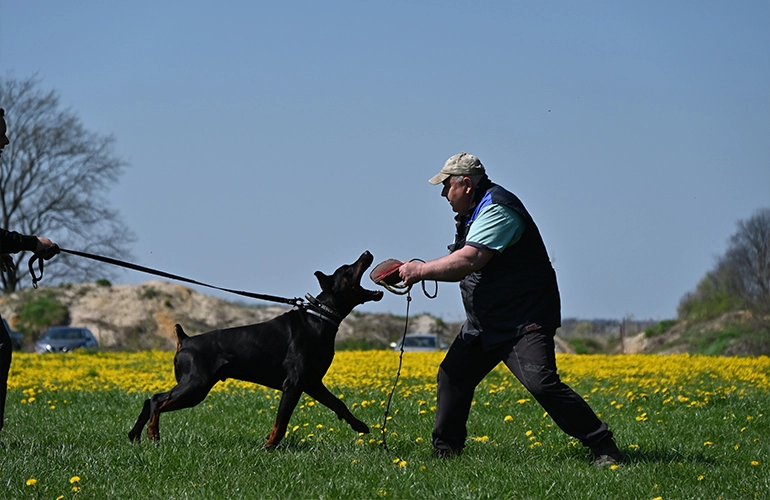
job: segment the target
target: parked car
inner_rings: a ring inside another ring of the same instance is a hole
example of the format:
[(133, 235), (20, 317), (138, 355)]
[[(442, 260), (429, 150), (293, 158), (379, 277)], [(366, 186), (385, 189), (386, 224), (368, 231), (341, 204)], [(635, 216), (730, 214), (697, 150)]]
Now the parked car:
[[(448, 347), (439, 335), (434, 333), (415, 333), (413, 334), (407, 334), (404, 338), (404, 351), (431, 351), (444, 350)], [(399, 343), (393, 342), (389, 345), (397, 351), (401, 351), (401, 341), (397, 342)]]
[(9, 334), (11, 339), (12, 349), (15, 350), (20, 350), (22, 346), (23, 334), (20, 332), (13, 331), (5, 319), (4, 317), (2, 320), (5, 327)]
[(51, 328), (35, 343), (35, 352), (40, 354), (51, 352), (68, 352), (83, 347), (98, 347), (98, 342), (91, 332), (91, 331), (84, 327), (56, 326)]

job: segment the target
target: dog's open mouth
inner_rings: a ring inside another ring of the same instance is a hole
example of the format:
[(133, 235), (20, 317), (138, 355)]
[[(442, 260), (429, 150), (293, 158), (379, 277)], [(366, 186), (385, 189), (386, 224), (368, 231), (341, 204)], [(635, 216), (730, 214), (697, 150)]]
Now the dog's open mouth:
[[(365, 251), (359, 258), (355, 265), (356, 265), (356, 270), (355, 275), (359, 285), (360, 286), (361, 279), (365, 272), (372, 264), (374, 260), (373, 256), (369, 251)], [(365, 301), (378, 301), (382, 299), (384, 295), (382, 291), (375, 291), (366, 289), (362, 287), (360, 288), (370, 297)]]

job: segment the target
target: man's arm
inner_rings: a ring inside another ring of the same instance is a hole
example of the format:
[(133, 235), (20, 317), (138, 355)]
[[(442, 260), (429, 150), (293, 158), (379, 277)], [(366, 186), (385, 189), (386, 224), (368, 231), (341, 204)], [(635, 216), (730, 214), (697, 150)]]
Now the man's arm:
[(496, 251), (489, 249), (467, 245), (462, 248), (446, 256), (423, 263), (415, 261), (405, 263), (399, 269), (399, 275), (406, 286), (424, 280), (432, 280), (450, 282), (455, 282), (480, 269), (495, 255)]

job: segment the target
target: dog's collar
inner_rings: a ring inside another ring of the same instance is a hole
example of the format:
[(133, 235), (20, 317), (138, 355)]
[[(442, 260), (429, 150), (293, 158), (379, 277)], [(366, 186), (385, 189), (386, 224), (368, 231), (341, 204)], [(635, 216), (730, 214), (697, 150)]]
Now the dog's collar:
[(332, 308), (321, 303), (308, 292), (305, 296), (308, 302), (305, 306), (305, 311), (330, 323), (337, 327), (339, 326), (344, 318)]

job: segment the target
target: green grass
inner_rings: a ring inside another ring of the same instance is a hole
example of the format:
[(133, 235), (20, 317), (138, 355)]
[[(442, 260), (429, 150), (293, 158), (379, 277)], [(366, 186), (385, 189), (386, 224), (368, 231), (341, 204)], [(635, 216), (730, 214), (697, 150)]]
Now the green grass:
[[(587, 380), (572, 385), (611, 426), (630, 461), (616, 469), (591, 468), (585, 450), (556, 426), (518, 385), (496, 393), (479, 390), (469, 423), (470, 440), (463, 456), (446, 460), (432, 459), (430, 442), (435, 402), (429, 390), (411, 394), (395, 393), (385, 452), (379, 444), (380, 432), (374, 426), (383, 421), (382, 405), (357, 406), (351, 411), (371, 426), (374, 433), (361, 438), (323, 406), (304, 403), (293, 415), (291, 425), (298, 427), (273, 452), (260, 448), (275, 418), (277, 399), (245, 389), (213, 393), (199, 407), (161, 415), (161, 442), (130, 443), (126, 437), (146, 396), (118, 391), (76, 392), (42, 390), (32, 403), (21, 404), (27, 396), (20, 390), (10, 391), (0, 453), (1, 498), (190, 499), (276, 498), (378, 499), (486, 498), (713, 499), (770, 498), (770, 394), (760, 388), (739, 388), (699, 406), (666, 404), (664, 394), (637, 395), (625, 400), (623, 390), (591, 392), (597, 381)], [(345, 401), (385, 400), (380, 389), (359, 394), (347, 393)], [(71, 477), (80, 476), (78, 493), (72, 491)], [(501, 375), (496, 371), (490, 375), (494, 384)], [(38, 481), (33, 487), (25, 484), (31, 477)], [(604, 389), (613, 382), (598, 382)]]
[(576, 354), (591, 354), (600, 353), (605, 350), (605, 345), (595, 339), (579, 337), (568, 339), (569, 344), (572, 346)]
[(670, 329), (677, 324), (677, 320), (663, 320), (648, 328), (644, 332), (647, 338), (653, 337), (661, 335), (665, 333)]
[(728, 324), (719, 330), (703, 330), (697, 327), (684, 332), (677, 343), (687, 343), (690, 347), (689, 352), (711, 356), (724, 354), (735, 342), (747, 342), (755, 341), (759, 346), (762, 340), (768, 337), (767, 331), (760, 328), (755, 325)]

